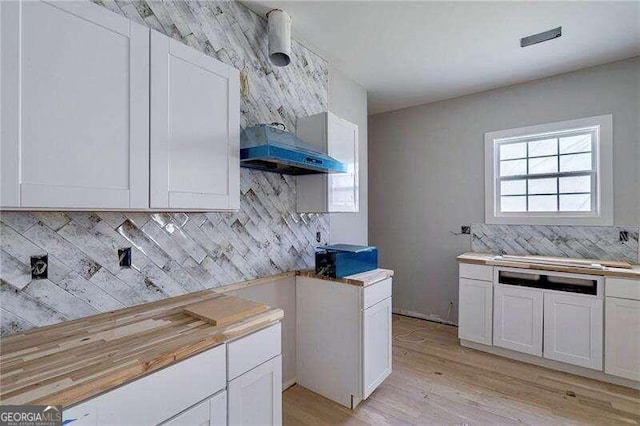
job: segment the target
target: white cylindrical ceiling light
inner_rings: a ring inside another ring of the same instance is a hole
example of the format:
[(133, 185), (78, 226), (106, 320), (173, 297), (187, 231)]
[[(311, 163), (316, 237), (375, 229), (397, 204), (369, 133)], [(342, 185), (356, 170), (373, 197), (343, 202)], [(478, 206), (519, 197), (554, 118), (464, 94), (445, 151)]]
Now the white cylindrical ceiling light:
[(291, 18), (285, 11), (278, 9), (273, 9), (267, 14), (268, 22), (269, 48), (269, 57), (272, 63), (276, 66), (287, 66), (291, 61)]

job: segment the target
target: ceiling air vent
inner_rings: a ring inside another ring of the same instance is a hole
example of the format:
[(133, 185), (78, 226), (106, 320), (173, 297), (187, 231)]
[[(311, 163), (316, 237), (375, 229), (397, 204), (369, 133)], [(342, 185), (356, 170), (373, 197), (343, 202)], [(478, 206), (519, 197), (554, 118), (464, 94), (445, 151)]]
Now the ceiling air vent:
[(562, 27), (558, 27), (553, 29), (543, 32), (525, 37), (520, 39), (521, 47), (525, 47), (561, 37), (562, 33)]

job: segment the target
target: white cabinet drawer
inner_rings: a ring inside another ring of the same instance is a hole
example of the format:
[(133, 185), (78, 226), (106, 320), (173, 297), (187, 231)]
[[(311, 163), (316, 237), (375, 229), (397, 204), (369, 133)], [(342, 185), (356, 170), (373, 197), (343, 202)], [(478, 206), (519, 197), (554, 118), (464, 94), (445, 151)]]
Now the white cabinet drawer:
[(162, 424), (162, 426), (225, 426), (227, 422), (227, 392), (224, 390), (210, 398), (188, 409), (182, 413)]
[(607, 277), (605, 284), (605, 295), (608, 297), (615, 297), (636, 300), (640, 300), (640, 280), (627, 279), (623, 278)]
[(267, 328), (232, 342), (227, 345), (229, 362), (228, 363), (228, 377), (229, 381), (233, 379), (278, 355), (281, 353), (281, 324), (278, 323)]
[(389, 278), (365, 287), (364, 286), (363, 305), (363, 309), (366, 309), (387, 298), (391, 297), (392, 293), (392, 280), (393, 279)]
[(148, 425), (157, 424), (170, 418), (196, 403), (218, 392), (226, 387), (226, 351), (225, 344), (217, 347), (144, 377), (98, 397), (98, 424), (103, 425)]
[(464, 278), (480, 280), (485, 281), (493, 281), (493, 267), (491, 266), (480, 265), (472, 264), (460, 263), (459, 268), (459, 277)]
[(209, 399), (203, 402), (194, 406), (163, 424), (163, 426), (200, 426), (209, 425), (210, 415), (210, 404)]

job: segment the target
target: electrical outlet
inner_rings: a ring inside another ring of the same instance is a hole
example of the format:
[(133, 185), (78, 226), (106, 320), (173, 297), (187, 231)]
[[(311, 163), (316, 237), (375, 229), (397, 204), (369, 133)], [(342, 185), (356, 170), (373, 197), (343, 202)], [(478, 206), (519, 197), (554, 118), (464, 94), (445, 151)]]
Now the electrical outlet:
[(130, 268), (131, 266), (131, 248), (129, 247), (125, 247), (127, 248), (118, 249), (118, 252), (119, 266), (123, 268)]
[(316, 241), (319, 243), (321, 243), (321, 233), (319, 230), (316, 234)]
[(31, 256), (31, 275), (33, 280), (48, 279), (48, 255), (43, 255), (39, 256)]
[(472, 227), (463, 225), (462, 227), (461, 225), (461, 234), (465, 234), (469, 235), (471, 232), (471, 228)]
[(619, 241), (623, 242), (627, 242), (629, 239), (628, 231), (620, 231), (619, 234)]

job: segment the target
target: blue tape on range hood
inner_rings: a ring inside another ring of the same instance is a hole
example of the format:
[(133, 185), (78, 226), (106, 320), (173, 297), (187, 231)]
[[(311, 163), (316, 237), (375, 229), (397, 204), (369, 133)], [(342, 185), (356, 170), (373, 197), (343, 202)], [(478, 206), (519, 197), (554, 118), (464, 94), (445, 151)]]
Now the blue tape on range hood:
[(347, 166), (333, 158), (309, 145), (292, 133), (266, 124), (259, 124), (244, 129), (241, 134), (241, 140), (240, 159), (242, 167), (293, 175), (343, 173), (347, 171)]
[[(241, 166), (244, 167), (297, 175), (319, 173), (343, 173), (347, 171), (346, 165), (330, 157), (302, 151), (298, 150), (289, 149), (274, 145), (260, 145), (255, 147), (242, 148), (240, 151)], [(283, 164), (279, 168), (277, 164)]]

